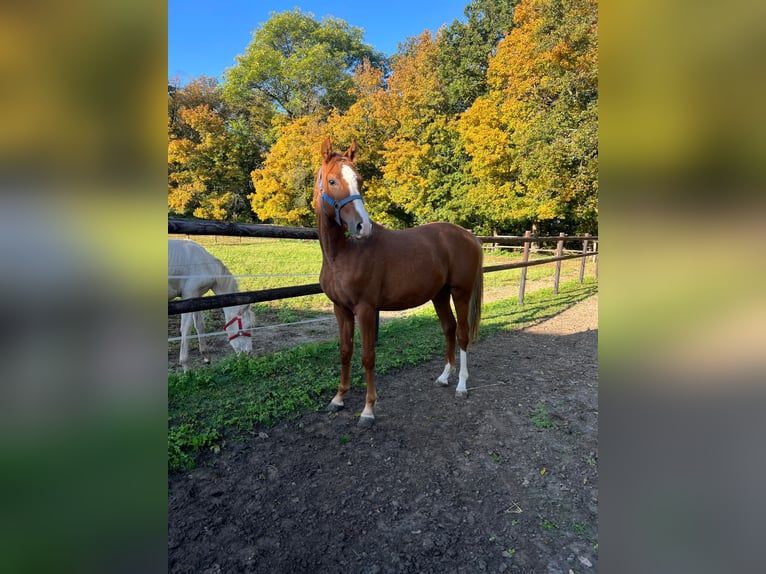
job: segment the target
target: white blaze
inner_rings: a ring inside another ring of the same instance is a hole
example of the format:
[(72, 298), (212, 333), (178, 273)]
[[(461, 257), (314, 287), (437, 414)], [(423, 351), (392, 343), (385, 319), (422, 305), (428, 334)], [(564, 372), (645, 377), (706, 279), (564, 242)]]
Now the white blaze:
[(346, 181), (349, 191), (349, 195), (360, 195), (360, 192), (358, 188), (356, 175), (353, 169), (345, 163), (342, 167), (342, 178)]
[[(349, 165), (343, 164), (341, 170), (342, 176), (348, 187), (350, 196), (361, 196), (356, 175), (353, 169)], [(366, 210), (363, 202), (359, 201), (352, 202), (356, 210), (362, 221), (362, 227), (360, 236), (366, 236), (370, 234), (372, 226), (370, 218)]]

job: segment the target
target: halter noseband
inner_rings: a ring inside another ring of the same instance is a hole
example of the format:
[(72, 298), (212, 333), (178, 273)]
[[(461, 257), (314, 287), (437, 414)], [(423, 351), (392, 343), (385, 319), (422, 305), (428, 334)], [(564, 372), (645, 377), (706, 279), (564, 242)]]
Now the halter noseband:
[(236, 315), (225, 324), (224, 329), (225, 330), (236, 321), (238, 324), (238, 332), (230, 336), (228, 336), (228, 340), (231, 341), (236, 338), (241, 336), (246, 337), (252, 337), (252, 334), (250, 332), (243, 330), (242, 323), (242, 319), (240, 315)]
[(335, 210), (335, 217), (336, 223), (340, 226), (342, 226), (340, 215), (341, 208), (352, 201), (358, 200), (363, 202), (361, 195), (351, 195), (339, 201), (332, 198), (323, 192), (322, 169), (321, 166), (318, 174), (319, 180), (319, 190), (321, 193), (321, 199)]

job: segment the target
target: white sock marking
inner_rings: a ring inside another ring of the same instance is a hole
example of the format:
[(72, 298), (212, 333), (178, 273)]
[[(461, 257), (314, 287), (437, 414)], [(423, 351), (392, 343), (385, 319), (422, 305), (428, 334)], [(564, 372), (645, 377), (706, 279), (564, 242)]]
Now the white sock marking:
[(460, 352), (460, 364), (459, 381), (455, 391), (466, 391), (466, 384), (468, 377), (467, 357), (467, 353), (461, 349)]
[(446, 363), (442, 374), (438, 377), (437, 382), (445, 386), (449, 384), (449, 376), (452, 371), (452, 366), (448, 363)]

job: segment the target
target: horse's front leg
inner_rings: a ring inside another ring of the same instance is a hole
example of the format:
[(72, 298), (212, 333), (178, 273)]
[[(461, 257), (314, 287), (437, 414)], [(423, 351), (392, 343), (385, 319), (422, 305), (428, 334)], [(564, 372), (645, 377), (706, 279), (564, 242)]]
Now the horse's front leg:
[(179, 361), (185, 373), (189, 368), (188, 362), (189, 356), (189, 337), (193, 320), (191, 313), (183, 313), (181, 316), (180, 328), (181, 338)]
[(374, 370), (376, 361), (375, 338), (376, 310), (368, 306), (361, 306), (356, 309), (356, 313), (359, 320), (359, 324), (362, 347), (362, 362), (365, 372), (367, 390), (365, 406), (359, 421), (359, 426), (366, 427), (371, 427), (375, 422), (374, 408), (377, 398)]
[(344, 398), (350, 388), (350, 365), (353, 354), (354, 317), (353, 313), (349, 310), (334, 303), (334, 310), (339, 330), (340, 357), (341, 359), (341, 372), (340, 381), (337, 393), (328, 406), (329, 410), (336, 412), (344, 407)]

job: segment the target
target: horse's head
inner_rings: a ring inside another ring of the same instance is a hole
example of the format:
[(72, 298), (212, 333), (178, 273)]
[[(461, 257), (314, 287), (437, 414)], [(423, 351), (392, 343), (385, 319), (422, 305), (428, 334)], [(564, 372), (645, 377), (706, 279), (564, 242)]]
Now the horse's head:
[(229, 341), (234, 350), (239, 353), (250, 353), (252, 350), (252, 337), (251, 330), (253, 322), (253, 318), (249, 303), (238, 307), (230, 307), (224, 308), (224, 314), (226, 318), (226, 322), (224, 327)]
[(349, 234), (356, 239), (368, 237), (372, 232), (372, 223), (366, 211), (361, 194), (361, 179), (356, 169), (355, 159), (357, 147), (354, 140), (346, 152), (342, 155), (332, 150), (330, 139), (326, 138), (322, 145), (322, 163), (316, 180), (315, 197), (315, 206), (318, 217), (323, 216), (341, 227), (345, 225)]

